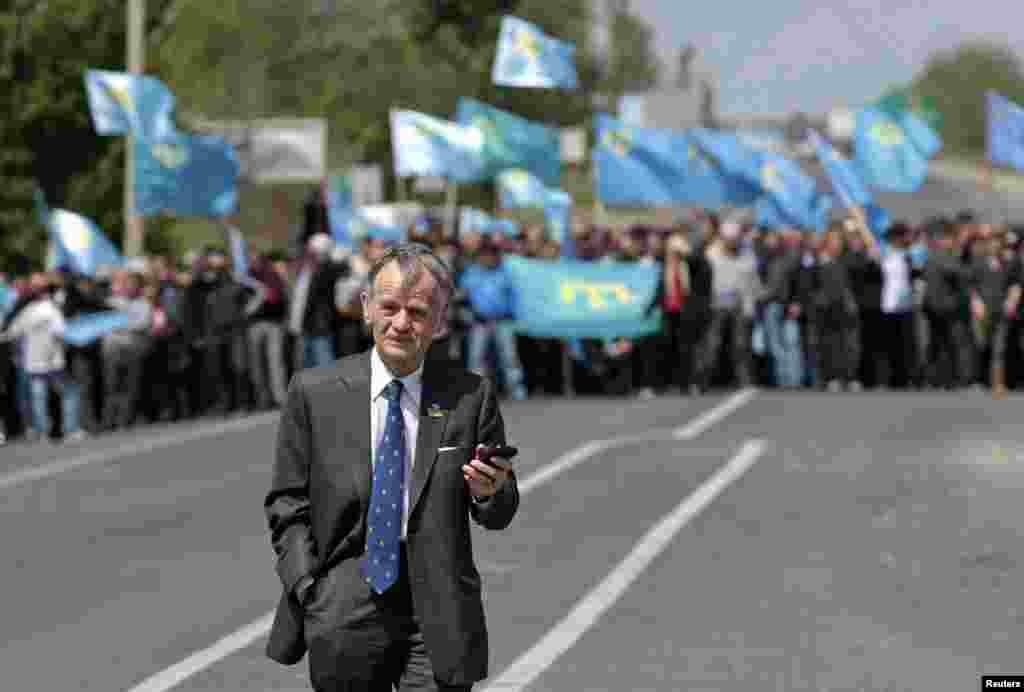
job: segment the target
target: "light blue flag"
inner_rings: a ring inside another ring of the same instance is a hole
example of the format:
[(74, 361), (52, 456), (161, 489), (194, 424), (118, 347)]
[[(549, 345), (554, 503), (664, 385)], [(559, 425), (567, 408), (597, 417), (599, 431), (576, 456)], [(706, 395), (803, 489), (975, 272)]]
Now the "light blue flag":
[(515, 237), (519, 232), (518, 224), (511, 220), (497, 218), (481, 210), (470, 207), (462, 207), (460, 211), (459, 227), (460, 233), (471, 232), (489, 236), (497, 234), (509, 238)]
[(97, 70), (85, 70), (85, 84), (92, 122), (97, 133), (103, 135), (118, 135), (131, 134), (146, 139), (160, 139), (174, 135), (176, 131), (174, 120), (175, 98), (168, 88), (159, 80), (153, 77), (128, 73)]
[(493, 83), (500, 86), (574, 90), (578, 88), (578, 79), (575, 64), (575, 43), (557, 40), (544, 34), (537, 26), (515, 17), (505, 16), (502, 22), (492, 74)]
[(799, 217), (793, 217), (789, 208), (781, 206), (776, 197), (767, 194), (756, 201), (755, 206), (756, 224), (775, 228), (782, 227), (793, 227), (811, 229), (821, 232), (827, 227), (832, 206), (831, 196), (824, 194), (818, 194), (806, 209), (801, 208)]
[(496, 183), (501, 208), (506, 209), (531, 208), (543, 208), (547, 202), (551, 191), (540, 179), (525, 170), (519, 169), (502, 171), (496, 178)]
[(604, 114), (596, 114), (595, 121), (597, 144), (593, 150), (596, 172), (596, 197), (607, 205), (649, 207), (653, 206), (696, 205), (717, 210), (726, 204), (749, 205), (756, 199), (757, 190), (742, 179), (728, 174), (691, 135), (664, 129), (627, 127), (620, 121)]
[(574, 237), (571, 232), (573, 201), (569, 194), (560, 190), (550, 192), (544, 208), (545, 224), (548, 236), (560, 244), (561, 256), (575, 259), (577, 255)]
[(67, 321), (65, 325), (64, 341), (75, 346), (86, 346), (113, 332), (126, 327), (132, 323), (132, 318), (128, 313), (117, 311), (109, 311), (82, 315)]
[(588, 262), (563, 258), (555, 262), (507, 255), (503, 261), (516, 284), (517, 294), (516, 311), (517, 331), (535, 337), (574, 338), (633, 338), (654, 333), (660, 329), (661, 313), (654, 303), (661, 272), (657, 265), (615, 262)]
[(114, 245), (92, 221), (83, 216), (61, 209), (54, 209), (49, 216), (48, 230), (53, 241), (55, 267), (65, 267), (71, 271), (85, 275), (95, 276), (100, 266), (118, 266), (124, 264), (124, 259)]
[(1019, 171), (1024, 171), (1024, 109), (994, 91), (988, 91), (986, 95), (987, 99), (987, 158), (993, 163), (1009, 167)]
[(483, 134), (483, 146), (484, 158), (490, 175), (495, 175), (507, 169), (517, 168), (529, 171), (547, 185), (559, 186), (561, 174), (561, 146), (559, 129), (531, 121), (509, 112), (498, 109), (476, 100), (464, 97), (459, 100), (456, 119), (459, 124), (479, 129)]
[(894, 114), (875, 108), (865, 108), (857, 114), (854, 138), (854, 150), (857, 163), (867, 184), (878, 189), (902, 192), (915, 192), (921, 187), (927, 175), (929, 161), (941, 148), (941, 140), (919, 117), (910, 112)]
[(803, 172), (797, 163), (775, 152), (750, 149), (736, 136), (709, 130), (698, 129), (691, 132), (700, 148), (708, 154), (726, 174), (756, 190), (759, 197), (755, 206), (759, 223), (776, 226), (782, 225), (821, 229), (827, 220), (830, 202), (818, 192), (816, 180)]
[(210, 135), (195, 135), (179, 133), (158, 141), (135, 140), (135, 210), (141, 216), (151, 216), (166, 212), (182, 216), (219, 217), (235, 213), (238, 208), (238, 190), (237, 185), (240, 169), (239, 161), (233, 148), (221, 137)]
[(479, 182), (487, 178), (483, 131), (477, 128), (452, 122), (410, 110), (392, 110), (390, 114), (392, 146), (395, 174), (399, 176), (438, 176), (462, 183)]
[(884, 239), (892, 220), (890, 213), (884, 208), (875, 204), (869, 204), (864, 207), (866, 224), (876, 239), (881, 242)]
[(18, 299), (18, 294), (16, 290), (0, 279), (0, 321), (4, 320)]
[(871, 194), (861, 177), (860, 173), (852, 162), (839, 154), (832, 145), (822, 138), (816, 130), (810, 130), (810, 137), (818, 158), (842, 207), (866, 206), (872, 202)]
[(338, 245), (351, 248), (353, 244), (351, 228), (355, 215), (353, 204), (352, 179), (350, 174), (330, 175), (325, 182), (325, 192), (324, 197), (331, 236)]
[(409, 213), (404, 211), (399, 205), (389, 204), (361, 206), (354, 211), (352, 221), (350, 225), (350, 237), (355, 240), (360, 240), (367, 237), (383, 241), (387, 244), (393, 244), (406, 240), (408, 235), (408, 226), (416, 222)]

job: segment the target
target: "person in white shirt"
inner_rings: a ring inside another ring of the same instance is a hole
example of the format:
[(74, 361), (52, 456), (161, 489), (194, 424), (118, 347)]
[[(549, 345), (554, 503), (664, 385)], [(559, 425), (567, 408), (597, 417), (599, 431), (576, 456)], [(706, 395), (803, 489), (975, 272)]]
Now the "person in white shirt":
[(54, 287), (44, 275), (36, 275), (32, 289), (37, 292), (36, 297), (18, 313), (1, 337), (5, 340), (20, 340), (19, 346), (22, 366), (28, 375), (31, 412), (29, 439), (36, 441), (49, 441), (53, 433), (49, 412), (49, 395), (52, 388), (60, 394), (62, 409), (62, 429), (65, 442), (76, 442), (86, 437), (79, 423), (80, 394), (67, 375), (64, 340), (65, 321), (60, 308), (53, 297)]
[(881, 261), (883, 281), (881, 306), (885, 333), (882, 342), (887, 345), (886, 361), (882, 381), (892, 387), (901, 388), (916, 386), (918, 382), (917, 364), (918, 342), (915, 328), (913, 283), (915, 275), (908, 249), (912, 241), (912, 230), (906, 223), (894, 223), (887, 233), (888, 250)]

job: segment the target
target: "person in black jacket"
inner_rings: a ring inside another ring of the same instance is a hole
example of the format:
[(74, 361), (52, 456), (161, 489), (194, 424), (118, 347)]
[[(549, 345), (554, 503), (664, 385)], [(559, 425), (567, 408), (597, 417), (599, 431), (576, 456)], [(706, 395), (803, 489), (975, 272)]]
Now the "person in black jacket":
[(971, 301), (979, 300), (973, 274), (969, 267), (961, 261), (957, 247), (956, 228), (947, 219), (936, 219), (929, 224), (928, 232), (934, 243), (923, 270), (925, 288), (923, 309), (928, 325), (928, 353), (925, 360), (929, 365), (928, 381), (932, 386), (942, 388), (964, 388), (974, 380), (974, 357), (969, 307)]
[(877, 243), (869, 230), (851, 221), (846, 223), (846, 251), (840, 259), (846, 266), (857, 305), (858, 321), (856, 331), (859, 344), (858, 354), (857, 381), (866, 387), (873, 388), (884, 384), (878, 364), (884, 358), (887, 351), (883, 339), (885, 332), (881, 309), (883, 277), (880, 261), (880, 253)]
[(816, 265), (812, 268), (813, 286), (810, 307), (812, 315), (810, 322), (816, 332), (817, 355), (816, 366), (819, 382), (831, 391), (838, 391), (844, 387), (855, 388), (856, 370), (859, 363), (858, 345), (855, 332), (857, 321), (857, 306), (846, 264), (840, 261), (845, 249), (844, 239), (840, 228), (833, 227), (824, 233), (818, 243)]

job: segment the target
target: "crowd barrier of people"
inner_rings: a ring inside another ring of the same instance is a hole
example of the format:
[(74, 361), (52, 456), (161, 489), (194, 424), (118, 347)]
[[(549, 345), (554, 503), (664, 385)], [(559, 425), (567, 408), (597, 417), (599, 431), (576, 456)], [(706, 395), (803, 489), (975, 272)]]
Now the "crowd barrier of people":
[[(823, 233), (761, 228), (706, 212), (672, 228), (573, 226), (576, 256), (586, 261), (648, 262), (662, 277), (656, 301), (664, 316), (660, 333), (637, 339), (548, 339), (523, 336), (514, 331), (515, 286), (501, 263), (507, 253), (556, 261), (562, 248), (535, 225), (513, 240), (466, 232), (448, 239), (439, 224), (409, 230), (410, 238), (430, 245), (453, 266), (459, 281), (444, 336), (433, 345), (439, 354), (493, 375), (511, 399), (577, 394), (649, 397), (667, 393), (699, 394), (718, 387), (751, 386), (851, 391), (864, 389), (989, 388), (998, 396), (1016, 386), (1022, 333), (1019, 311), (1024, 229), (986, 223), (965, 212), (954, 219), (935, 218), (915, 228), (898, 222), (889, 229), (884, 250), (857, 222), (835, 222)], [(290, 374), (366, 348), (371, 343), (362, 320), (361, 298), (371, 264), (386, 248), (381, 239), (365, 238), (353, 249), (336, 247), (328, 235), (316, 232), (305, 239), (306, 253), (292, 259), (266, 254), (250, 258), (247, 275), (237, 276), (225, 251), (211, 247), (184, 263), (157, 256), (87, 276), (58, 271), (6, 278), (19, 294), (0, 331), (0, 384), (5, 440), (74, 442), (89, 436), (138, 424), (265, 411), (282, 406)], [(70, 345), (61, 338), (65, 323), (80, 315), (113, 309), (130, 314), (131, 323), (85, 346)]]

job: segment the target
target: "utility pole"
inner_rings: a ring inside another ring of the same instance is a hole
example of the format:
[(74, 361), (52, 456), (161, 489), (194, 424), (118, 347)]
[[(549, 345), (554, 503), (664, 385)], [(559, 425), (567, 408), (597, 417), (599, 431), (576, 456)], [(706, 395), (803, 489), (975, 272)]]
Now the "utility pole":
[[(124, 244), (124, 254), (127, 258), (142, 256), (145, 225), (144, 218), (134, 213), (135, 201), (135, 179), (134, 172), (135, 144), (131, 133), (125, 136), (126, 148), (126, 160), (124, 198), (124, 219), (125, 223)], [(145, 32), (145, 0), (127, 0), (127, 52), (126, 59), (129, 73), (140, 75), (144, 72)]]

